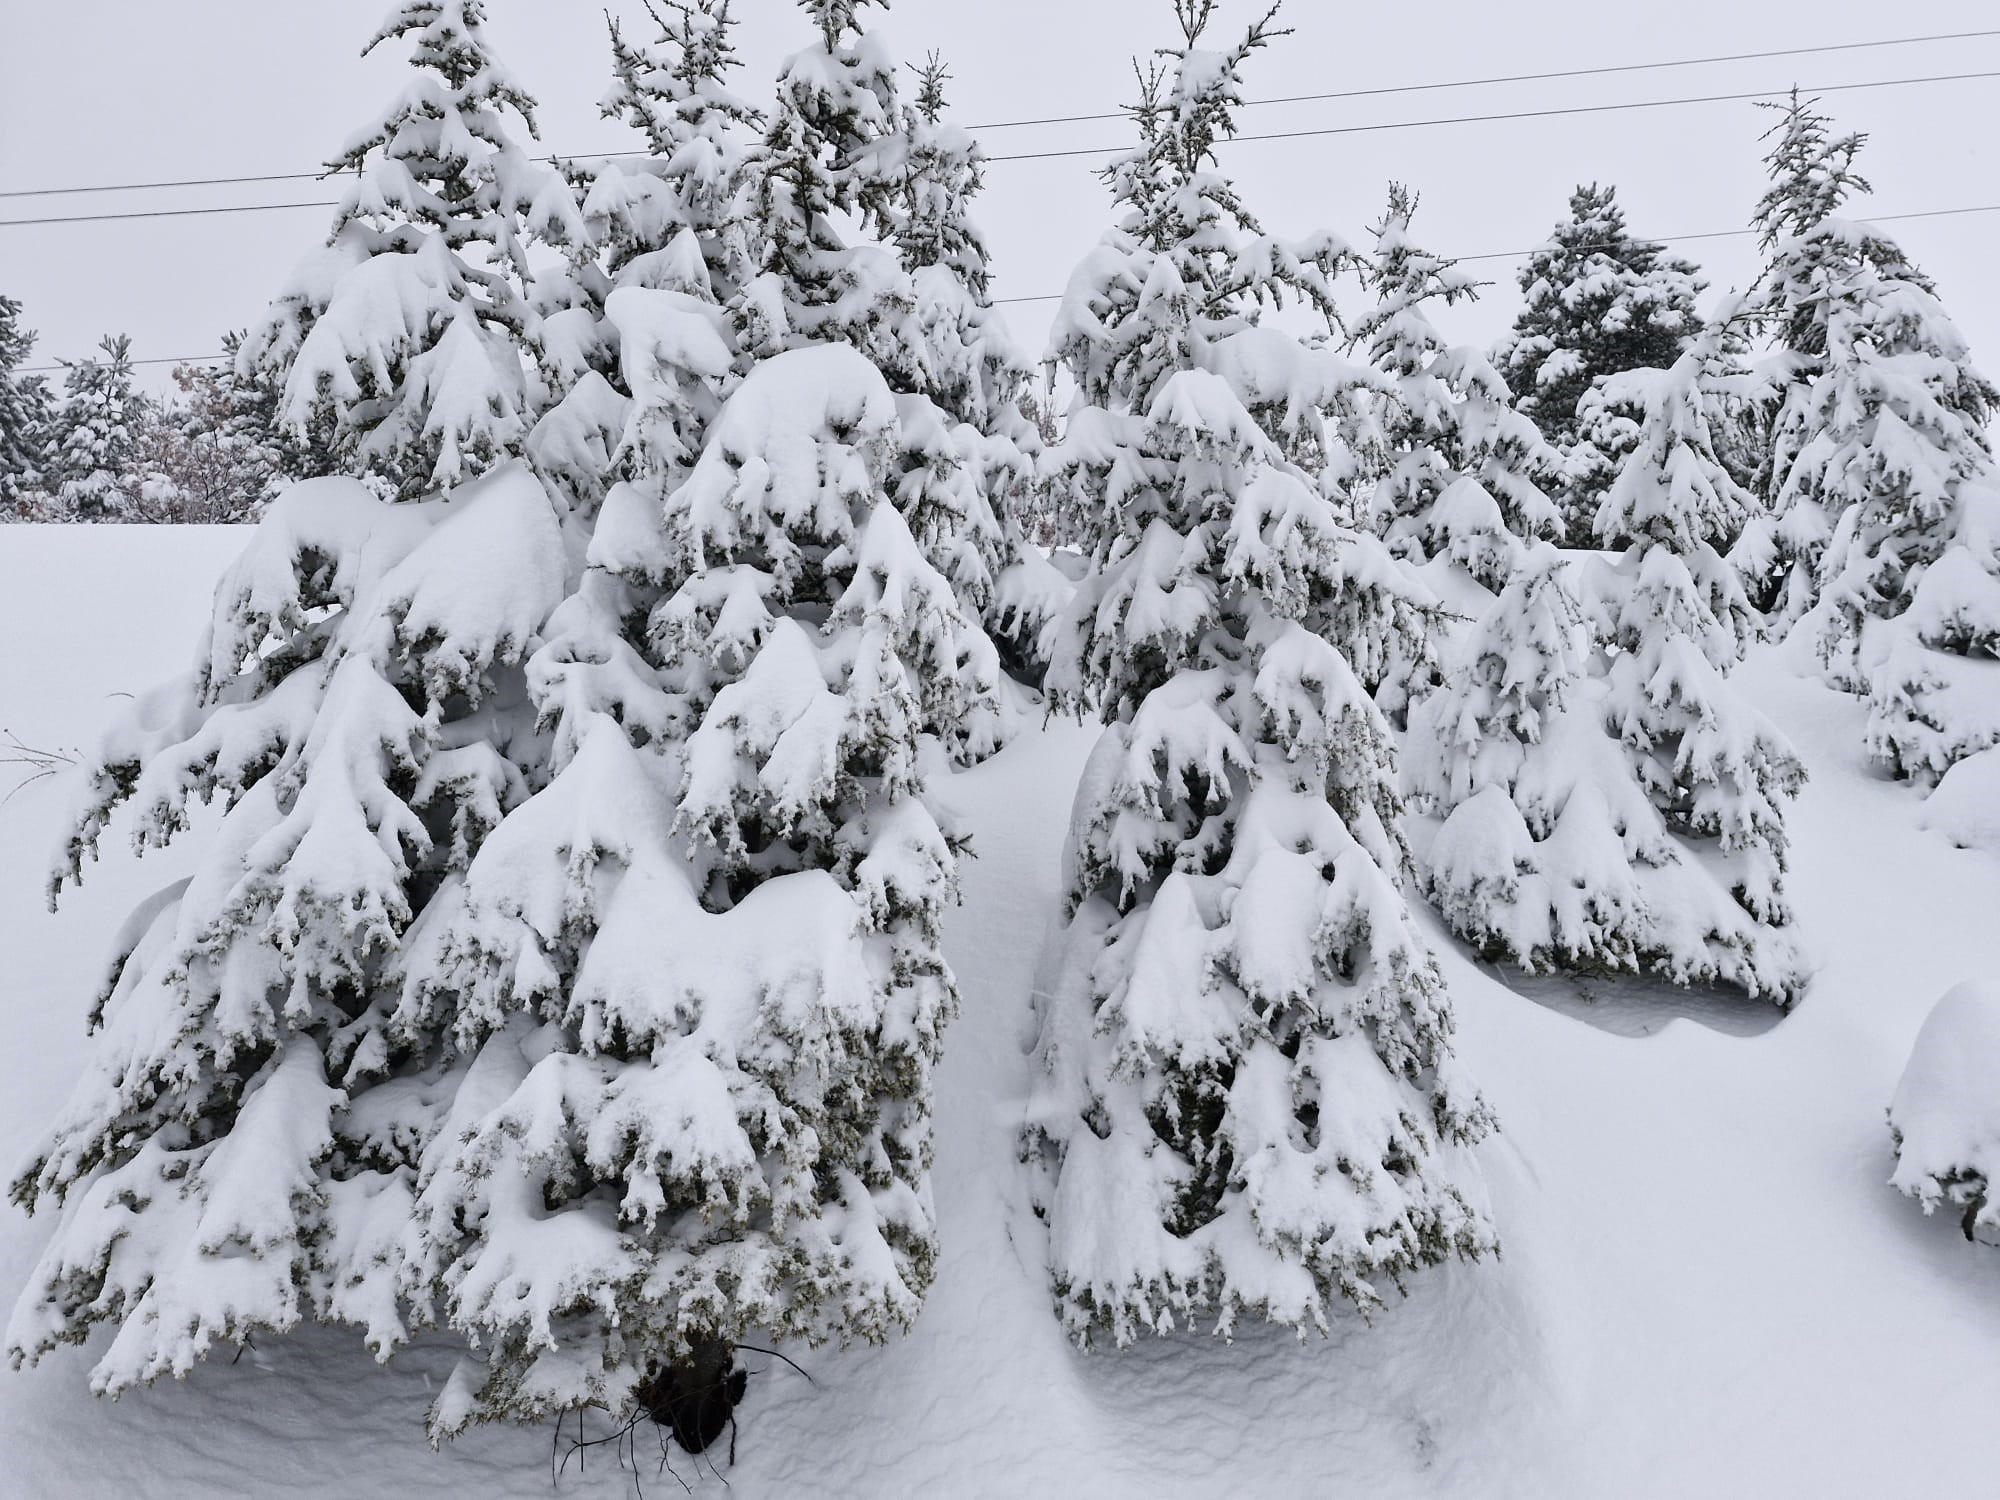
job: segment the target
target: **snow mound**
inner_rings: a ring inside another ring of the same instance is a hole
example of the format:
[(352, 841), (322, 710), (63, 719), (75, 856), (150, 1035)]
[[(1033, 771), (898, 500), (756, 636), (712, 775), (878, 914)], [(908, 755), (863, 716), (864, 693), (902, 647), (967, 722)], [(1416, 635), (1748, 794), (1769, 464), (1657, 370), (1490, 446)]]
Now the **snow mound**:
[(1920, 1201), (1927, 1215), (1946, 1205), (1961, 1212), (1965, 1235), (2000, 1244), (2000, 1203), (1993, 1198), (1990, 1184), (2000, 1173), (2000, 983), (1967, 980), (1946, 992), (1923, 1025), (1888, 1112), (1899, 1158), (1891, 1184)]
[(2000, 745), (1956, 763), (1944, 775), (1918, 815), (1919, 824), (1942, 835), (1957, 847), (2000, 850)]

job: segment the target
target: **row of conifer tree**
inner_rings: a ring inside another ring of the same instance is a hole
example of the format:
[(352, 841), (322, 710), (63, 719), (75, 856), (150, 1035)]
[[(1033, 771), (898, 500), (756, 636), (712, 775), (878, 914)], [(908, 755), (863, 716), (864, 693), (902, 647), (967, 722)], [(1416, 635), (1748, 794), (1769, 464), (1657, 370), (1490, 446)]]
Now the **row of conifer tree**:
[[(431, 1429), (611, 1406), (745, 1338), (886, 1339), (914, 1319), (938, 1261), (929, 1178), (934, 1067), (958, 996), (939, 939), (965, 841), (933, 790), (1051, 704), (1105, 722), (1078, 789), (1021, 1145), (1060, 1317), (1082, 1343), (1259, 1318), (1307, 1329), (1495, 1236), (1468, 1148), (1493, 1121), (1453, 1058), (1450, 997), (1411, 906), (1420, 894), (1479, 952), (1529, 969), (1640, 970), (1790, 1006), (1808, 985), (1782, 886), (1798, 757), (1729, 679), (1752, 641), (1803, 630), (1836, 686), (1868, 697), (1870, 751), (1925, 781), (2000, 740), (1994, 697), (1972, 681), (2000, 644), (1987, 386), (1921, 273), (1878, 231), (1840, 217), (1858, 144), (1794, 98), (1773, 133), (1759, 282), (1703, 315), (1693, 269), (1628, 234), (1611, 195), (1588, 188), (1525, 276), (1521, 323), (1497, 356), (1446, 342), (1429, 316), (1475, 286), (1413, 238), (1414, 196), (1396, 188), (1367, 245), (1269, 231), (1217, 165), (1252, 56), (1283, 34), (1270, 14), (1217, 50), (1207, 0), (1175, 0), (1180, 37), (1142, 78), (1134, 147), (1104, 171), (1116, 219), (1071, 277), (1050, 337), (1060, 421), (1001, 331), (970, 209), (982, 156), (948, 117), (935, 61), (906, 85), (859, 0), (800, 0), (810, 25), (764, 107), (736, 95), (727, 0), (670, 5), (644, 41), (614, 25), (608, 114), (639, 133), (642, 156), (550, 165), (515, 137), (533, 104), (487, 45), (480, 0), (404, 0), (376, 39), (410, 48), (412, 81), (337, 159), (352, 175), (332, 232), (240, 344), (235, 372), (323, 472), (281, 489), (221, 586), (194, 671), (139, 701), (99, 745), (55, 888), (77, 878), (116, 816), (143, 850), (175, 838), (210, 804), (193, 871), (132, 914), (96, 1002), (90, 1067), (13, 1190), (58, 1225), (9, 1329), (17, 1363), (111, 1324), (93, 1384), (110, 1394), (302, 1318), (356, 1325), (383, 1358), (423, 1325), (466, 1339)], [(1034, 541), (1049, 527), (1082, 554), (1072, 579)], [(1370, 303), (1350, 326), (1335, 299), (1350, 274)]]

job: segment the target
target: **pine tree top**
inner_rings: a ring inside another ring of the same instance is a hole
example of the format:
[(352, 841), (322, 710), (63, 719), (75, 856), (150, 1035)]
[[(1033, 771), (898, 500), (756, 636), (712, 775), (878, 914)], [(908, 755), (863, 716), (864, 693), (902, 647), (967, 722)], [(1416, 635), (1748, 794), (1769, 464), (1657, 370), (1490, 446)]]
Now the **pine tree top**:
[(9, 378), (20, 364), (31, 354), (37, 335), (21, 324), (22, 303), (15, 299), (0, 293), (0, 381)]
[[(1556, 305), (1577, 312), (1579, 303), (1600, 301), (1615, 295), (1620, 288), (1601, 279), (1604, 271), (1614, 272), (1621, 282), (1648, 278), (1661, 270), (1691, 279), (1691, 293), (1704, 289), (1693, 263), (1669, 254), (1663, 244), (1633, 235), (1614, 186), (1593, 184), (1579, 185), (1569, 199), (1569, 216), (1555, 226), (1548, 240), (1535, 248), (1516, 277), (1529, 308), (1516, 323), (1520, 333), (1534, 309)], [(1581, 268), (1588, 266), (1600, 273), (1596, 278), (1587, 277)]]
[(1391, 182), (1385, 212), (1371, 229), (1376, 247), (1362, 268), (1362, 280), (1378, 301), (1352, 334), (1355, 345), (1367, 347), (1376, 365), (1400, 376), (1419, 373), (1428, 359), (1448, 347), (1421, 308), (1430, 301), (1449, 306), (1477, 298), (1482, 284), (1459, 268), (1453, 259), (1421, 249), (1412, 235), (1411, 224), (1421, 197), (1402, 184)]
[(1228, 50), (1216, 51), (1197, 46), (1215, 10), (1215, 0), (1175, 0), (1175, 16), (1184, 36), (1182, 46), (1158, 49), (1151, 67), (1138, 69), (1139, 99), (1126, 109), (1139, 129), (1141, 145), (1099, 171), (1116, 201), (1131, 208), (1125, 227), (1151, 249), (1166, 252), (1217, 233), (1263, 233), (1231, 182), (1214, 169), (1216, 144), (1236, 134), (1233, 110), (1243, 102), (1241, 72), (1249, 57), (1288, 32), (1274, 25), (1277, 8), (1274, 4)]
[(1776, 111), (1782, 116), (1762, 138), (1773, 143), (1764, 158), (1772, 184), (1760, 199), (1752, 221), (1766, 252), (1774, 250), (1785, 238), (1806, 233), (1837, 212), (1854, 193), (1873, 191), (1868, 181), (1853, 169), (1854, 160), (1867, 141), (1865, 133), (1832, 136), (1830, 117), (1818, 111), (1818, 99), (1803, 99), (1795, 87), (1785, 103), (1759, 101), (1759, 107)]
[(584, 228), (559, 173), (547, 163), (534, 161), (513, 141), (504, 118), (509, 109), (519, 116), (531, 137), (537, 136), (533, 99), (496, 57), (485, 38), (483, 0), (406, 0), (372, 38), (363, 54), (390, 39), (408, 39), (415, 75), (375, 120), (352, 134), (328, 166), (333, 171), (352, 170), (361, 178), (347, 193), (334, 223), (334, 238), (353, 220), (374, 221), (393, 232), (399, 223), (419, 223), (440, 230), (454, 250), (476, 241), (486, 241), (524, 283), (533, 276), (515, 222), (555, 244), (581, 240)]
[(761, 113), (729, 91), (725, 80), (740, 63), (734, 45), (731, 0), (666, 0), (665, 13), (646, 0), (646, 11), (658, 30), (658, 40), (651, 44), (628, 41), (617, 18), (608, 19), (615, 80), (600, 103), (600, 114), (643, 131), (655, 157), (671, 158), (680, 147), (698, 136), (713, 134), (718, 122), (726, 121), (753, 129), (761, 128)]

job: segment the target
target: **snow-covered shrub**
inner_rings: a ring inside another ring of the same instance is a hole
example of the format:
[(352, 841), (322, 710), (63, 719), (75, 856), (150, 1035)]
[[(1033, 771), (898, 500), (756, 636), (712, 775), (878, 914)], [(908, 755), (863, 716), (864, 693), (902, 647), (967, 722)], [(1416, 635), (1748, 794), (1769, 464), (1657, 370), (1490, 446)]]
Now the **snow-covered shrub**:
[(1920, 1201), (1927, 1215), (1944, 1207), (1958, 1215), (1966, 1237), (2000, 1245), (2000, 1200), (1993, 1187), (2000, 1174), (2000, 988), (1987, 981), (1965, 981), (1946, 991), (1922, 1026), (1887, 1113), (1898, 1159), (1891, 1185)]
[(1068, 921), (1052, 952), (1037, 1055), (1045, 1072), (1024, 1136), (1060, 1317), (1075, 1339), (1126, 1341), (1206, 1319), (1225, 1334), (1245, 1315), (1322, 1331), (1337, 1298), (1368, 1307), (1412, 1270), (1494, 1247), (1455, 1148), (1485, 1131), (1488, 1112), (1454, 1068), (1448, 995), (1398, 888), (1406, 860), (1390, 732), (1350, 661), (1387, 656), (1401, 616), (1395, 569), (1375, 542), (1343, 528), (1315, 476), (1287, 453), (1370, 377), (1259, 319), (1281, 302), (1328, 308), (1327, 279), (1346, 257), (1330, 236), (1292, 243), (1263, 233), (1209, 158), (1230, 125), (1243, 62), (1273, 35), (1268, 16), (1225, 52), (1198, 45), (1207, 7), (1185, 4), (1172, 82), (1157, 77), (1137, 115), (1144, 143), (1106, 171), (1125, 216), (1072, 275), (1053, 343), (1079, 387), (1056, 461), (1092, 530), (1093, 565), (1065, 622), (1049, 681), (1064, 705), (1098, 704), (1108, 724), (1079, 787), (1065, 859)]

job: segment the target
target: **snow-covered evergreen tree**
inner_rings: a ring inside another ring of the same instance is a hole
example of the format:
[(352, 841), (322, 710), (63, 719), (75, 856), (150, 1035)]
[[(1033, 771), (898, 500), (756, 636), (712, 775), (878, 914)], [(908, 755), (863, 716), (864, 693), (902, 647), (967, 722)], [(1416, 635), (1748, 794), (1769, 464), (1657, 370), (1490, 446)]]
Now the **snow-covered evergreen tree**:
[(1839, 216), (1847, 198), (1870, 187), (1852, 165), (1867, 137), (1857, 134), (1833, 138), (1828, 118), (1794, 92), (1773, 129), (1766, 161), (1771, 181), (1752, 219), (1768, 261), (1748, 300), (1747, 311), (1763, 323), (1775, 345), (1759, 370), (1770, 412), (1767, 517), (1755, 519), (1738, 554), (1754, 603), (1786, 628), (1817, 602), (1824, 551), (1854, 492), (1844, 489), (1846, 456), (1825, 429), (1835, 414), (1843, 378), (1829, 336), (1835, 317), (1869, 319), (1861, 305), (1885, 289), (1932, 293), (1931, 284), (1890, 239), (1871, 226)]
[[(767, 271), (724, 296), (712, 277), (650, 285), (640, 249), (592, 292), (586, 255), (555, 271), (599, 328), (563, 323), (615, 354), (617, 438), (600, 504), (578, 504), (588, 459), (560, 405), (519, 445), (531, 454), (431, 499), (390, 502), (369, 491), (379, 456), (358, 441), (345, 451), (353, 476), (306, 481), (282, 494), (222, 586), (198, 671), (141, 702), (98, 751), (64, 873), (74, 874), (122, 803), (143, 847), (168, 839), (211, 793), (225, 813), (194, 875), (135, 914), (94, 1019), (103, 1032), (88, 1074), (16, 1186), (17, 1197), (59, 1211), (59, 1228), (11, 1327), (16, 1357), (31, 1358), (105, 1320), (118, 1329), (94, 1379), (104, 1392), (190, 1365), (217, 1343), (310, 1318), (357, 1323), (385, 1356), (417, 1324), (448, 1325), (475, 1345), (436, 1400), (430, 1430), (628, 1400), (642, 1383), (745, 1334), (880, 1340), (914, 1317), (937, 1255), (927, 1181), (931, 1070), (954, 990), (937, 944), (958, 848), (925, 800), (926, 726), (954, 725), (962, 752), (991, 724), (990, 645), (916, 544), (895, 503), (908, 443), (891, 386), (853, 347), (799, 337), (809, 304)], [(660, 248), (696, 273), (708, 261), (694, 172), (657, 174)]]
[[(1586, 545), (1598, 505), (1627, 450), (1597, 448), (1580, 454), (1588, 428), (1578, 403), (1606, 376), (1633, 368), (1662, 368), (1672, 363), (1701, 323), (1694, 304), (1704, 286), (1694, 265), (1631, 233), (1613, 187), (1579, 186), (1569, 200), (1569, 215), (1530, 256), (1517, 275), (1524, 304), (1493, 360), (1515, 394), (1517, 408), (1533, 420), (1549, 443), (1573, 460), (1562, 494), (1568, 537)], [(1616, 428), (1594, 434), (1615, 441)]]
[[(1031, 375), (991, 304), (988, 252), (968, 209), (982, 182), (983, 158), (974, 139), (944, 118), (946, 70), (935, 54), (918, 70), (919, 90), (903, 113), (903, 188), (892, 237), (913, 284), (927, 372), (922, 391), (944, 419), (945, 428), (910, 457), (906, 514), (926, 551), (951, 579), (965, 607), (981, 616), (1014, 673), (1038, 679), (1046, 665), (1046, 638), (1074, 587), (1025, 536), (1021, 515), (1035, 506), (1041, 435), (1023, 406)], [(917, 415), (906, 402), (906, 427), (915, 428)]]
[(344, 193), (327, 246), (306, 259), (239, 352), (246, 378), (283, 383), (283, 421), (302, 437), (319, 430), (331, 435), (347, 471), (364, 474), (403, 499), (454, 485), (518, 456), (542, 402), (527, 360), (537, 335), (528, 240), (570, 244), (585, 234), (570, 187), (554, 168), (529, 156), (508, 132), (505, 112), (517, 112), (533, 135), (533, 102), (493, 53), (485, 37), (483, 0), (401, 0), (365, 51), (390, 40), (408, 41), (415, 74), (383, 112), (351, 137), (329, 167), (357, 174)]
[[(1870, 709), (1865, 741), (1871, 755), (1895, 773), (1932, 787), (1956, 765), (1975, 756), (1993, 757), (2000, 746), (2000, 476), (1983, 463), (1974, 475), (1962, 476), (1949, 494), (1890, 486), (1850, 514), (1851, 526), (1837, 537), (1828, 558), (1839, 566), (1829, 582), (1828, 655), (1846, 680), (1865, 688)], [(1939, 456), (1934, 448), (1904, 472), (1915, 476), (1921, 462)], [(1876, 615), (1900, 609), (1891, 619)]]
[(411, 926), (508, 808), (521, 800), (532, 749), (518, 715), (519, 665), (563, 587), (560, 538), (542, 486), (513, 465), (438, 500), (389, 506), (350, 477), (306, 481), (283, 494), (218, 587), (213, 621), (189, 675), (139, 699), (96, 747), (57, 885), (76, 878), (121, 805), (140, 851), (171, 841), (205, 801), (222, 813), (191, 874), (141, 903), (123, 928), (90, 1018), (97, 1039), (82, 1079), (13, 1186), (16, 1200), (57, 1214), (56, 1230), (17, 1306), (7, 1338), (17, 1364), (109, 1322), (115, 1331), (91, 1378), (108, 1395), (164, 1373), (184, 1374), (214, 1346), (311, 1318), (356, 1324), (383, 1354), (404, 1337), (403, 1241), (414, 1209), (418, 1152), (444, 1121), (456, 1082), (437, 1034), (399, 1007)]
[(1450, 602), (1483, 601), (1504, 586), (1526, 539), (1559, 535), (1562, 517), (1546, 488), (1561, 475), (1562, 461), (1531, 420), (1515, 410), (1507, 383), (1485, 355), (1472, 347), (1447, 345), (1425, 309), (1433, 300), (1446, 306), (1477, 297), (1478, 284), (1451, 261), (1420, 249), (1410, 235), (1417, 198), (1400, 184), (1391, 184), (1388, 207), (1374, 228), (1375, 252), (1361, 266), (1362, 281), (1376, 304), (1354, 330), (1353, 343), (1388, 377), (1393, 395), (1382, 414), (1383, 466), (1367, 501), (1371, 524), (1397, 554), (1416, 565), (1435, 563), (1478, 586), (1469, 591), (1431, 569), (1428, 575)]
[(58, 506), (66, 517), (87, 521), (114, 519), (128, 508), (140, 427), (150, 403), (134, 389), (129, 335), (106, 336), (99, 345), (104, 357), (67, 363), (63, 399), (54, 419), (51, 447)]
[(843, 217), (891, 237), (901, 217), (905, 147), (895, 61), (879, 35), (863, 28), (862, 13), (874, 0), (799, 0), (817, 34), (814, 42), (785, 60), (760, 152), (755, 189), (766, 293), (782, 300), (746, 327), (746, 342), (755, 349), (772, 347), (786, 339), (847, 342), (871, 359), (900, 390), (920, 390), (928, 376), (913, 287), (894, 254), (875, 243), (848, 243), (840, 228)]
[(2000, 741), (2000, 484), (1985, 429), (2000, 393), (1972, 364), (1967, 345), (1927, 283), (1884, 274), (1865, 261), (1851, 268), (1826, 310), (1824, 363), (1803, 404), (1812, 435), (1793, 466), (1801, 492), (1814, 494), (1824, 513), (1837, 519), (1820, 568), (1821, 617), (1811, 622), (1829, 683), (1870, 697), (1868, 747), (1893, 772), (1933, 783), (1960, 760)]
[[(817, 34), (813, 43), (786, 59), (752, 179), (762, 270), (740, 297), (734, 316), (746, 355), (835, 341), (850, 345), (881, 372), (898, 399), (895, 502), (929, 563), (962, 590), (970, 621), (958, 674), (971, 714), (966, 720), (930, 719), (924, 726), (944, 739), (957, 760), (974, 761), (997, 748), (1005, 734), (998, 651), (977, 621), (987, 602), (979, 581), (992, 575), (991, 553), (1004, 536), (995, 522), (979, 462), (966, 461), (951, 413), (932, 400), (933, 367), (915, 280), (903, 261), (949, 240), (948, 255), (961, 264), (976, 235), (962, 215), (967, 179), (939, 189), (931, 177), (951, 177), (969, 160), (976, 179), (976, 154), (900, 101), (894, 61), (881, 38), (861, 25), (868, 0), (799, 0)], [(914, 230), (919, 200), (929, 205), (937, 192), (957, 199), (957, 223)], [(921, 177), (911, 166), (912, 145), (930, 140), (929, 163)], [(879, 237), (850, 240), (842, 225), (855, 223)]]
[(1532, 418), (1551, 443), (1565, 448), (1577, 442), (1576, 402), (1600, 377), (1633, 368), (1664, 368), (1677, 358), (1685, 341), (1701, 326), (1694, 302), (1704, 286), (1694, 265), (1631, 233), (1613, 187), (1578, 186), (1569, 199), (1569, 215), (1526, 260), (1516, 278), (1524, 300), (1510, 333), (1496, 352), (1496, 365), (1517, 394), (1517, 407)]
[[(453, 1037), (473, 1055), (478, 1104), (437, 1137), (423, 1164), (411, 1276), (478, 1345), (432, 1414), (437, 1435), (489, 1416), (532, 1417), (592, 1400), (615, 1406), (664, 1368), (706, 1359), (747, 1332), (817, 1339), (884, 1339), (915, 1316), (936, 1255), (927, 1184), (931, 1069), (953, 989), (936, 944), (955, 854), (922, 798), (922, 727), (953, 723), (969, 745), (994, 710), (963, 673), (985, 642), (923, 559), (891, 500), (902, 436), (884, 377), (854, 350), (795, 337), (803, 301), (740, 254), (761, 249), (765, 226), (736, 218), (744, 114), (723, 92), (729, 16), (720, 6), (676, 13), (645, 69), (619, 58), (623, 108), (647, 111), (674, 152), (593, 184), (584, 213), (611, 254), (599, 335), (618, 356), (613, 387), (624, 412), (613, 483), (588, 527), (587, 569), (526, 671), (554, 773), (444, 895), (408, 1003), (455, 1012)], [(528, 444), (546, 470), (567, 414), (585, 379)]]
[(51, 405), (46, 383), (40, 375), (20, 374), (20, 367), (32, 353), (36, 335), (20, 324), (21, 304), (14, 299), (0, 294), (0, 517), (22, 515), (29, 506), (29, 497), (41, 493), (50, 463), (47, 448)]
[(1398, 887), (1406, 859), (1391, 735), (1354, 668), (1387, 655), (1400, 618), (1397, 572), (1375, 542), (1342, 528), (1314, 473), (1287, 456), (1332, 436), (1327, 416), (1371, 377), (1260, 317), (1281, 304), (1328, 310), (1327, 280), (1348, 253), (1327, 235), (1293, 243), (1265, 233), (1212, 163), (1213, 146), (1232, 132), (1243, 63), (1277, 33), (1269, 13), (1222, 52), (1200, 46), (1211, 4), (1178, 0), (1184, 39), (1136, 112), (1143, 144), (1105, 172), (1123, 217), (1071, 277), (1052, 348), (1079, 386), (1057, 461), (1092, 526), (1093, 568), (1067, 618), (1050, 682), (1064, 705), (1099, 704), (1108, 725), (1079, 788), (1067, 855), (1068, 923), (1054, 950), (1037, 1054), (1047, 1072), (1024, 1135), (1061, 1319), (1075, 1338), (1127, 1340), (1207, 1319), (1226, 1334), (1244, 1314), (1321, 1330), (1338, 1298), (1369, 1307), (1411, 1270), (1494, 1245), (1454, 1149), (1486, 1128), (1487, 1111), (1453, 1066), (1449, 998)]
[[(769, 312), (745, 287), (757, 271), (758, 237), (748, 202), (761, 115), (731, 90), (727, 79), (737, 65), (729, 0), (698, 0), (651, 14), (659, 31), (653, 41), (633, 41), (615, 20), (610, 25), (613, 83), (600, 102), (600, 113), (640, 132), (643, 153), (568, 165), (587, 233), (569, 244), (567, 271), (538, 277), (536, 355), (555, 402), (527, 443), (530, 459), (581, 516), (594, 513), (619, 475), (691, 462), (716, 399), (712, 384), (724, 371), (672, 339), (672, 329), (691, 327), (671, 311), (703, 308), (700, 318), (716, 325), (761, 321)], [(622, 299), (620, 316), (611, 316), (610, 299), (627, 289), (643, 295)], [(628, 349), (623, 331), (630, 326), (638, 342)]]
[[(1784, 1006), (1796, 1001), (1807, 979), (1783, 895), (1784, 809), (1804, 774), (1783, 738), (1725, 680), (1755, 625), (1736, 574), (1715, 548), (1752, 503), (1717, 455), (1715, 433), (1733, 388), (1724, 322), (1704, 330), (1668, 371), (1630, 370), (1603, 382), (1606, 397), (1639, 413), (1632, 452), (1595, 520), (1599, 544), (1626, 549), (1619, 563), (1585, 566), (1581, 615), (1554, 551), (1533, 555), (1464, 644), (1440, 688), (1411, 711), (1411, 784), (1423, 805), (1443, 819), (1422, 855), (1426, 885), (1453, 929), (1486, 954), (1535, 968), (1646, 969), (1683, 984), (1725, 982)], [(1580, 624), (1594, 623), (1599, 653)]]
[(609, 23), (614, 82), (600, 103), (601, 114), (641, 131), (649, 153), (637, 162), (596, 164), (585, 197), (585, 214), (615, 285), (646, 285), (709, 295), (726, 303), (752, 269), (751, 224), (744, 212), (747, 171), (763, 121), (760, 112), (729, 89), (728, 78), (738, 65), (730, 0), (695, 0), (650, 13), (660, 31), (653, 43), (629, 42), (616, 21)]
[[(1788, 1005), (1802, 982), (1795, 954), (1718, 876), (1685, 809), (1671, 813), (1656, 771), (1658, 761), (1621, 738), (1632, 717), (1620, 699), (1630, 688), (1601, 671), (1558, 550), (1538, 543), (1450, 662), (1443, 684), (1411, 710), (1408, 782), (1416, 802), (1440, 821), (1419, 842), (1423, 886), (1453, 930), (1484, 957), (1518, 964), (1528, 971), (1648, 971), (1684, 984), (1726, 981)], [(1724, 839), (1748, 837), (1746, 864), (1783, 845), (1773, 808), (1760, 807), (1747, 827), (1725, 825)], [(1712, 800), (1736, 797), (1739, 777), (1700, 790)], [(1716, 736), (1741, 729), (1718, 721)]]
[(1784, 108), (1769, 158), (1772, 180), (1756, 219), (1771, 259), (1751, 306), (1774, 328), (1780, 347), (1765, 376), (1774, 399), (1773, 517), (1747, 531), (1735, 555), (1780, 620), (1789, 624), (1819, 605), (1808, 625), (1831, 684), (1869, 697), (1868, 748), (1893, 771), (1932, 784), (1960, 760), (2000, 742), (2000, 699), (1991, 662), (2000, 648), (2000, 485), (1985, 428), (2000, 394), (1978, 370), (1930, 281), (1880, 229), (1839, 216), (1847, 197), (1869, 185), (1852, 170), (1864, 136), (1832, 139), (1826, 117), (1795, 95)]

